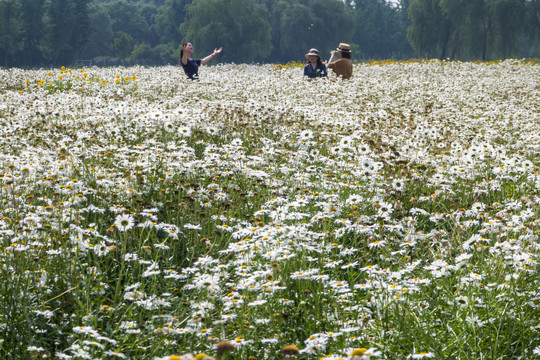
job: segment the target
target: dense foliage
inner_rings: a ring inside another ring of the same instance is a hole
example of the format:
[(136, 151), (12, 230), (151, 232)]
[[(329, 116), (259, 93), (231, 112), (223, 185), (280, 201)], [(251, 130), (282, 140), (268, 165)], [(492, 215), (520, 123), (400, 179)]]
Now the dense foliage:
[(129, 0), (1, 0), (0, 5), (0, 65), (24, 67), (71, 64), (77, 61), (89, 64), (137, 63), (142, 64), (178, 64), (179, 46), (183, 41), (192, 41), (196, 49), (195, 55), (205, 57), (216, 45), (225, 47), (219, 61), (241, 63), (262, 62), (285, 63), (292, 60), (300, 60), (309, 48), (317, 47), (327, 60), (329, 52), (340, 42), (347, 42), (353, 45), (354, 57), (360, 59), (428, 57), (468, 59), (493, 59), (513, 56), (537, 57), (540, 28), (540, 0), (402, 0), (398, 1), (372, 0), (343, 1), (339, 0)]
[(507, 59), (497, 63), (425, 62), (356, 64), (350, 82), (331, 77), (310, 82), (302, 78), (302, 67), (270, 65), (221, 65), (201, 68), (201, 81), (189, 81), (178, 67), (121, 67), (43, 70), (0, 70), (0, 358), (5, 359), (181, 359), (170, 355), (186, 352), (219, 354), (217, 343), (235, 350), (223, 359), (278, 359), (280, 350), (304, 360), (342, 360), (354, 352), (357, 359), (535, 359), (540, 352), (540, 167), (540, 65)]
[[(529, 56), (538, 54), (538, 46), (534, 43), (539, 40), (540, 27), (538, 25), (540, 5), (540, 1), (511, 0), (412, 0), (408, 11), (411, 17), (412, 25), (408, 30), (409, 39), (419, 55), (429, 57), (471, 59), (479, 59), (483, 60), (513, 56)], [(535, 42), (521, 41), (526, 36), (533, 38)]]

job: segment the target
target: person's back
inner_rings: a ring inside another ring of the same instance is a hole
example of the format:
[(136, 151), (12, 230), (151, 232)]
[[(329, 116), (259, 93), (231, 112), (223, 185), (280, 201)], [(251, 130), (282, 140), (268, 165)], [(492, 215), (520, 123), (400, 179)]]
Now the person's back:
[[(338, 76), (342, 76), (343, 79), (351, 79), (353, 72), (353, 65), (351, 59), (351, 55), (350, 44), (340, 43), (338, 48), (331, 52), (331, 57), (329, 61), (328, 68), (333, 69), (334, 73)], [(342, 59), (332, 62), (336, 54), (336, 52)]]
[(342, 76), (343, 80), (349, 79), (352, 77), (353, 69), (353, 65), (351, 60), (346, 58), (342, 58), (328, 65), (328, 68), (333, 69), (334, 73), (338, 76)]

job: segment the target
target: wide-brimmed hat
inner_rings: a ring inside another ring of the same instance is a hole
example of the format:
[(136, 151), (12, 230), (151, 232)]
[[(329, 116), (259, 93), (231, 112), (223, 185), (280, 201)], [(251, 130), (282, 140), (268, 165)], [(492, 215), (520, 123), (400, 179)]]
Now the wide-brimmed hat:
[(314, 48), (312, 48), (312, 50), (311, 48), (307, 54), (305, 54), (306, 59), (307, 58), (311, 55), (318, 56), (320, 60), (321, 57), (318, 50)]
[(335, 50), (344, 52), (348, 52), (352, 51), (350, 49), (350, 45), (345, 43), (340, 43), (337, 49)]

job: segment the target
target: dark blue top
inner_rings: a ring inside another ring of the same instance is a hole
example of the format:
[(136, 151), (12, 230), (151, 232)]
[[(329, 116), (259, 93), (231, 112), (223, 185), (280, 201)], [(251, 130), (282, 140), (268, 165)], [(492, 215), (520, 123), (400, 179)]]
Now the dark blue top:
[(198, 69), (201, 64), (201, 60), (200, 59), (194, 60), (196, 59), (188, 59), (186, 64), (185, 66), (181, 60), (180, 62), (184, 71), (188, 77), (192, 80), (198, 79), (199, 77), (198, 73)]
[(310, 78), (322, 77), (326, 77), (328, 75), (327, 72), (327, 68), (325, 64), (323, 63), (318, 64), (316, 68), (312, 67), (311, 63), (308, 63), (304, 68), (304, 76), (308, 76)]

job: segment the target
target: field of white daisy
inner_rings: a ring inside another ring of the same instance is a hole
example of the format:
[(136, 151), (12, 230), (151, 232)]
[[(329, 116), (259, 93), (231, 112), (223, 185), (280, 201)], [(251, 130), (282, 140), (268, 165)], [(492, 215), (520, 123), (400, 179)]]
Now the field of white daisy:
[(495, 64), (428, 61), (357, 64), (351, 81), (328, 79), (306, 81), (299, 66), (223, 65), (202, 68), (200, 81), (190, 82), (178, 67), (52, 69), (40, 70), (0, 69), (0, 357), (4, 359), (179, 359), (184, 352), (207, 358), (254, 360), (287, 358), (308, 359), (535, 359), (540, 353), (540, 219), (540, 64), (506, 60)]

